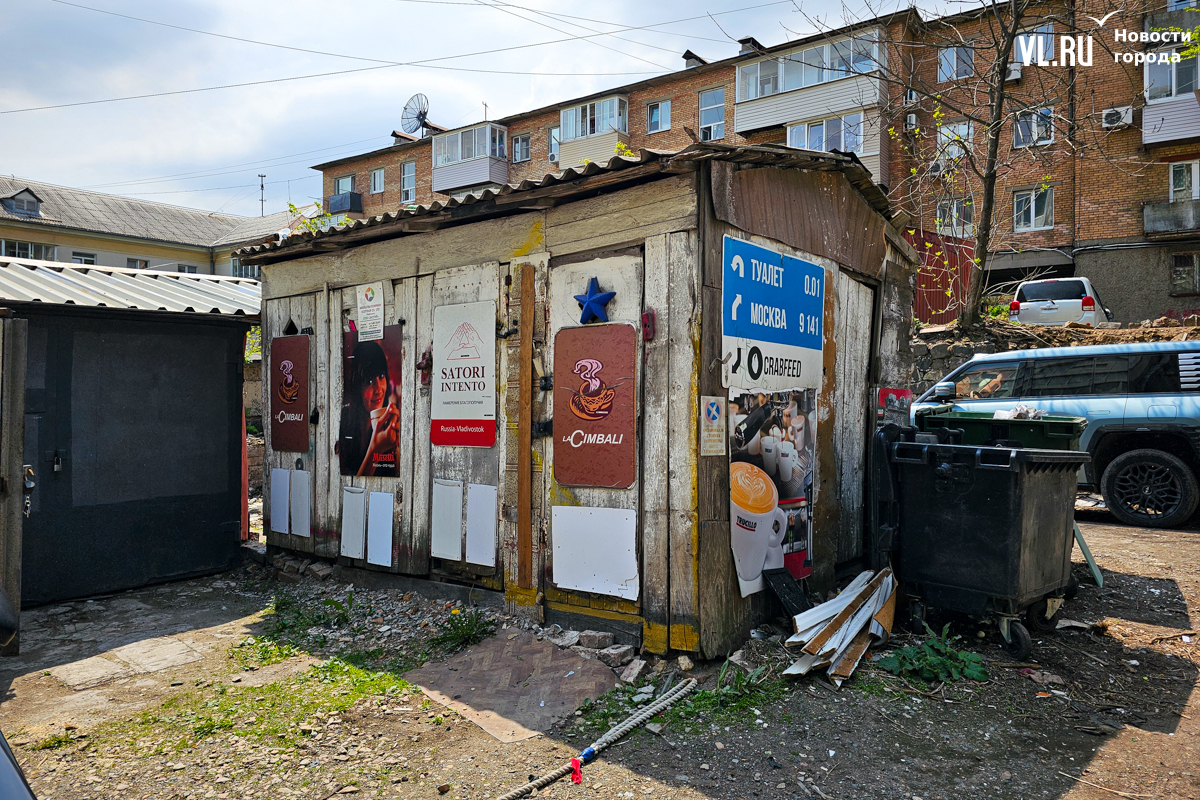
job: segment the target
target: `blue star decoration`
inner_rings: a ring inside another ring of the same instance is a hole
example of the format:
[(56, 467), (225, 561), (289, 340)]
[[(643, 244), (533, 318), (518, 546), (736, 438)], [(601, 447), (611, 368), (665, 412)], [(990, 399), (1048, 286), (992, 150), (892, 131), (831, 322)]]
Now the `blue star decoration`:
[(615, 292), (600, 292), (597, 277), (591, 277), (586, 294), (574, 296), (580, 304), (582, 310), (580, 324), (586, 324), (595, 318), (603, 322), (608, 322), (605, 306), (615, 296)]

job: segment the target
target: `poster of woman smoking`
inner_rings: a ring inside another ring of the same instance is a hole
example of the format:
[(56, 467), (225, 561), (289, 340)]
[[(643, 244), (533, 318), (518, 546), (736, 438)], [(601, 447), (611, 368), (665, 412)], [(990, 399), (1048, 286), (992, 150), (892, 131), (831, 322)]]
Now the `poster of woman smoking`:
[(400, 428), (400, 396), (402, 357), (402, 326), (386, 326), (382, 340), (359, 342), (356, 331), (344, 334), (343, 393), (338, 449), (342, 475), (389, 477), (398, 475), (398, 447)]

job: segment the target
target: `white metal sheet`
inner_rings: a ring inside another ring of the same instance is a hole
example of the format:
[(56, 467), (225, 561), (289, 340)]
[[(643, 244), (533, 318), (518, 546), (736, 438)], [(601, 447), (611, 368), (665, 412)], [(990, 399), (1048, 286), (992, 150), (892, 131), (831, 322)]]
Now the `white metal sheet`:
[(388, 567), (392, 567), (393, 519), (394, 496), (388, 492), (370, 492), (367, 522), (367, 563)]
[(366, 492), (360, 487), (343, 487), (340, 554), (345, 557), (356, 559), (364, 559), (365, 549), (366, 519)]
[(274, 468), (271, 473), (270, 522), (270, 530), (275, 533), (289, 534), (289, 516), (290, 470)]
[(311, 534), (311, 472), (302, 470), (293, 470), (291, 474), (290, 489), (291, 534), (308, 538)]
[(590, 592), (634, 600), (638, 598), (640, 585), (636, 548), (636, 514), (635, 510), (576, 506), (554, 506), (552, 511), (553, 539), (553, 580), (559, 588)]
[(498, 487), (484, 484), (469, 484), (467, 494), (466, 525), (466, 561), (471, 564), (494, 567), (496, 563), (496, 537), (498, 514), (497, 502), (498, 498)]
[(432, 511), (431, 556), (456, 561), (462, 561), (463, 489), (463, 481), (439, 479), (435, 478), (432, 490)]

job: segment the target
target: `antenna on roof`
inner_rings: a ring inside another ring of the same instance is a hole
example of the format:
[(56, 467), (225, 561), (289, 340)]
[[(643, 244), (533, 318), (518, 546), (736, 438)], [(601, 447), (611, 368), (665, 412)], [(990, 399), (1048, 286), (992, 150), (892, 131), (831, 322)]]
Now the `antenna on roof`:
[(260, 217), (265, 216), (265, 174), (257, 174), (260, 179)]
[(419, 93), (412, 96), (406, 103), (402, 113), (401, 128), (405, 133), (414, 134), (420, 131), (421, 139), (426, 137), (428, 129), (427, 119), (429, 108), (428, 98), (423, 94)]

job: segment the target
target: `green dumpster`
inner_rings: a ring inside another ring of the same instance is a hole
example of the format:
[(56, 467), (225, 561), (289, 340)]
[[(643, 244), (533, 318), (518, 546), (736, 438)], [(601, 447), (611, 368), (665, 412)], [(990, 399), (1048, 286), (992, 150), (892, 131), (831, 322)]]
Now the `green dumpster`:
[(1015, 420), (995, 419), (991, 412), (954, 411), (952, 405), (945, 404), (929, 409), (916, 411), (916, 426), (922, 432), (936, 432), (940, 429), (959, 429), (963, 431), (962, 444), (981, 446), (1004, 442), (1009, 447), (1019, 445), (1026, 448), (1077, 451), (1082, 433), (1087, 424), (1086, 418), (1074, 416), (1045, 416), (1037, 420)]

